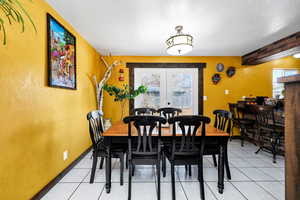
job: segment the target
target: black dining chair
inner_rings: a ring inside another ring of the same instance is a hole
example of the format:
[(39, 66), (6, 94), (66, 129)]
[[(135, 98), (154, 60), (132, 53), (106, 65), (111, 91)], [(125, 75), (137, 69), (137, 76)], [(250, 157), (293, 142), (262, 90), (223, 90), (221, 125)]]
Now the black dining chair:
[[(198, 178), (200, 185), (200, 199), (205, 200), (204, 186), (203, 171), (203, 155), (205, 147), (206, 124), (210, 123), (210, 118), (204, 116), (190, 115), (186, 115), (184, 116), (176, 116), (169, 119), (168, 121), (172, 126), (172, 144), (166, 148), (166, 156), (170, 162), (171, 166), (172, 192), (172, 199), (174, 200), (176, 199), (175, 192), (175, 166), (178, 165), (186, 165), (184, 166), (197, 165), (198, 167)], [(201, 140), (197, 140), (198, 137)], [(181, 132), (179, 137), (179, 132)]]
[(133, 111), (134, 115), (153, 115), (157, 112), (156, 109), (150, 108), (135, 108)]
[(178, 108), (169, 107), (165, 107), (163, 108), (159, 108), (157, 111), (159, 114), (161, 116), (167, 119), (167, 120), (171, 118), (172, 117), (178, 116), (181, 112), (182, 114), (182, 110)]
[[(178, 108), (168, 107), (162, 107), (164, 108), (159, 108), (157, 111), (158, 114), (159, 112), (159, 115), (165, 118), (166, 118), (166, 119), (168, 123), (168, 119), (170, 119), (172, 117), (178, 116), (181, 112), (182, 114), (182, 110)], [(162, 167), (163, 177), (167, 176), (166, 175), (166, 158), (164, 154), (165, 150), (164, 152), (164, 146), (163, 148), (162, 163)], [(191, 174), (191, 168), (189, 165), (189, 173)], [(185, 166), (187, 171), (187, 168), (188, 166)]]
[[(232, 125), (231, 114), (229, 111), (223, 110), (214, 110), (213, 113), (215, 117), (214, 118), (214, 127), (225, 132), (229, 134), (231, 133)], [(216, 142), (218, 141), (214, 142), (211, 141), (209, 144), (206, 144), (204, 152), (204, 155), (213, 155), (213, 157), (215, 157), (217, 155), (219, 155), (219, 151), (218, 147), (221, 146)], [(227, 177), (230, 181), (231, 177), (230, 169), (229, 164), (228, 157), (227, 144), (226, 146), (224, 158), (225, 169), (226, 171)], [(215, 163), (215, 159), (217, 158), (213, 158)]]
[(259, 151), (264, 150), (273, 154), (273, 163), (276, 163), (276, 157), (279, 151), (278, 148), (280, 140), (283, 138), (284, 132), (284, 126), (277, 123), (276, 124), (274, 113), (274, 107), (272, 106), (260, 106), (258, 105), (254, 107), (255, 110), (256, 120), (258, 127), (258, 135), (259, 133), (258, 141), (259, 149), (254, 153), (259, 153)]
[[(162, 151), (161, 150), (161, 125), (166, 123), (166, 119), (162, 117), (158, 116), (152, 116), (148, 115), (142, 116), (136, 115), (134, 116), (128, 116), (123, 119), (124, 123), (128, 124), (128, 153), (129, 169), (128, 192), (128, 200), (132, 199), (131, 198), (131, 190), (132, 184), (131, 178), (132, 180), (133, 167), (137, 165), (156, 165), (157, 181), (158, 188), (157, 191), (157, 199), (160, 200), (160, 163)], [(132, 130), (132, 126), (135, 126), (136, 132)], [(137, 137), (133, 137), (135, 132)]]
[[(108, 156), (107, 157), (109, 149), (111, 152), (111, 157), (114, 158), (119, 158), (120, 160), (120, 184), (123, 185), (123, 181), (124, 161), (124, 155), (126, 151), (126, 146), (122, 145), (115, 144), (110, 147), (106, 146), (104, 143), (104, 139), (103, 132), (104, 132), (102, 115), (100, 111), (96, 110), (92, 111), (87, 114), (87, 119), (89, 122), (89, 131), (93, 149), (92, 156), (93, 159), (92, 168), (90, 179), (90, 183), (94, 182), (95, 173), (98, 159), (99, 156), (101, 159), (100, 168), (101, 170), (103, 163), (105, 157), (106, 159), (106, 166), (107, 164), (112, 161), (107, 160)], [(106, 173), (111, 173), (109, 172), (111, 171), (106, 168)]]

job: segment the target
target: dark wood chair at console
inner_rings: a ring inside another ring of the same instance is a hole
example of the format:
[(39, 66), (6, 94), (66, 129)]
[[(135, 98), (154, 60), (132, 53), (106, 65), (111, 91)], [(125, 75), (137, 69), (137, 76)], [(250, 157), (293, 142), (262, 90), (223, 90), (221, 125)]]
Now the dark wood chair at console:
[[(252, 129), (255, 123), (255, 120), (251, 119), (247, 119), (245, 116), (245, 110), (243, 106), (238, 104), (229, 103), (229, 108), (232, 115), (233, 127), (236, 127), (240, 129), (241, 146), (244, 146), (244, 141), (248, 130)], [(231, 134), (232, 135), (233, 128), (232, 127)], [(253, 133), (254, 135), (254, 132)]]
[[(124, 161), (124, 155), (126, 151), (126, 146), (122, 145), (115, 144), (109, 148), (104, 144), (104, 137), (102, 136), (104, 129), (103, 130), (102, 116), (100, 112), (100, 111), (95, 110), (97, 111), (92, 111), (87, 114), (87, 119), (89, 122), (89, 128), (90, 136), (92, 143), (93, 152), (92, 153), (93, 162), (92, 165), (92, 169), (90, 179), (90, 183), (94, 182), (95, 173), (98, 159), (99, 156), (101, 159), (100, 168), (102, 168), (104, 158), (106, 158), (106, 165), (112, 161), (108, 160), (107, 161), (108, 149), (110, 149), (111, 157), (114, 158), (119, 158), (120, 160), (120, 184), (123, 185), (123, 181)], [(109, 173), (109, 170), (106, 170), (106, 173)]]
[(155, 109), (151, 108), (135, 108), (133, 111), (134, 115), (154, 115), (157, 111)]
[[(209, 118), (204, 116), (200, 116), (192, 115), (188, 116), (177, 116), (173, 117), (168, 120), (169, 124), (173, 125), (172, 130), (172, 144), (166, 148), (166, 155), (171, 164), (172, 193), (172, 199), (174, 200), (176, 199), (175, 192), (175, 165), (198, 165), (198, 178), (200, 185), (200, 196), (202, 200), (206, 199), (205, 198), (204, 190), (203, 169), (203, 154), (205, 146), (206, 125), (210, 122)], [(181, 136), (176, 136), (179, 130), (177, 129), (181, 129)], [(201, 140), (196, 140), (196, 137), (201, 137)], [(201, 134), (197, 135), (199, 128)], [(201, 143), (196, 145), (196, 141)], [(179, 140), (176, 139), (179, 138)]]
[(279, 152), (278, 148), (280, 140), (284, 135), (284, 126), (277, 123), (276, 123), (274, 115), (274, 107), (272, 106), (257, 106), (256, 105), (255, 110), (256, 119), (258, 127), (259, 139), (258, 137), (259, 149), (254, 153), (258, 153), (260, 150), (264, 150), (273, 154), (273, 163), (276, 163), (276, 156)]
[[(132, 184), (131, 183), (133, 168), (136, 165), (156, 165), (157, 169), (156, 171), (157, 175), (157, 183), (158, 187), (157, 192), (157, 199), (160, 200), (160, 171), (161, 153), (162, 155), (161, 146), (161, 125), (166, 123), (166, 119), (162, 117), (158, 116), (152, 116), (148, 115), (142, 116), (135, 115), (137, 116), (128, 116), (123, 119), (124, 123), (128, 124), (128, 150), (129, 170), (128, 193), (128, 200), (132, 199), (131, 198), (131, 188)], [(137, 141), (135, 141), (133, 136), (134, 132), (132, 130), (132, 124), (136, 128), (137, 132)], [(157, 133), (153, 133), (153, 131), (157, 131)], [(156, 134), (157, 136), (152, 137)]]

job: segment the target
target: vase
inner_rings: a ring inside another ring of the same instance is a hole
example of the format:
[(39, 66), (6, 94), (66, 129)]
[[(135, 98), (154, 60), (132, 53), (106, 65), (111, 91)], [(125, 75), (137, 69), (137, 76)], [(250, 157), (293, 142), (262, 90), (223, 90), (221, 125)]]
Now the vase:
[(111, 119), (104, 119), (104, 128), (105, 130), (109, 129), (112, 125)]

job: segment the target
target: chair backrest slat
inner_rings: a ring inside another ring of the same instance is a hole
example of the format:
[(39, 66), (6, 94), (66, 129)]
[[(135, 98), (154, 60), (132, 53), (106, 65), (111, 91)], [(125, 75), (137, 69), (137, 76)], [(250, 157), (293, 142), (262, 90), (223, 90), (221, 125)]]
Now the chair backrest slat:
[[(179, 153), (186, 153), (187, 155), (196, 151), (197, 148), (195, 143), (195, 139), (199, 130), (200, 126), (201, 128), (201, 135), (199, 136), (203, 137), (203, 142), (204, 144), (205, 130), (205, 126), (210, 122), (210, 118), (204, 116), (192, 115), (183, 115), (181, 116), (177, 116), (170, 118), (168, 122), (173, 125), (173, 129), (172, 150), (172, 156)], [(180, 140), (179, 144), (176, 139), (176, 134), (178, 134), (177, 125), (180, 129), (182, 134)], [(179, 148), (175, 148), (178, 146), (179, 145)]]
[(259, 126), (262, 126), (267, 127), (271, 125), (275, 125), (274, 107), (272, 106), (266, 106), (256, 105), (253, 109), (256, 117), (256, 121)]
[(231, 112), (224, 110), (216, 110), (212, 113), (216, 116), (215, 117), (214, 127), (220, 130), (225, 131), (230, 134), (232, 126), (231, 117), (233, 117), (233, 114), (232, 116)]
[(151, 108), (135, 108), (133, 111), (134, 115), (154, 115), (157, 111), (155, 109)]
[(137, 131), (137, 143), (135, 151), (143, 153), (152, 152), (154, 151), (154, 146), (152, 141), (153, 132), (156, 128), (158, 131), (158, 136), (160, 140), (161, 132), (161, 124), (167, 123), (165, 118), (159, 116), (143, 115), (136, 115), (134, 116), (128, 116), (123, 119), (124, 123), (128, 124), (128, 135), (130, 140), (132, 136), (131, 122), (133, 124)]
[(89, 112), (87, 115), (87, 119), (89, 122), (89, 128), (90, 136), (92, 143), (94, 149), (96, 149), (98, 144), (103, 140), (103, 136), (102, 135), (104, 131), (103, 126), (103, 120), (101, 112), (97, 110), (96, 110)]
[(165, 108), (161, 108), (156, 111), (158, 112), (160, 116), (164, 117), (168, 120), (172, 117), (178, 116), (182, 111), (182, 110), (178, 108), (166, 107)]

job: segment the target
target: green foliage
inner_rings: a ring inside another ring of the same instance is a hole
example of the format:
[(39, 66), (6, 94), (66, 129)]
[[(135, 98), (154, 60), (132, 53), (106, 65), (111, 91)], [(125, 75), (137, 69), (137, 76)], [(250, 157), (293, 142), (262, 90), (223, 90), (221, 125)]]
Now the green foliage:
[[(5, 21), (8, 20), (6, 21), (11, 25), (15, 22), (21, 25), (21, 31), (24, 32), (25, 30), (25, 17), (29, 20), (33, 27), (36, 33), (36, 31), (37, 31), (33, 21), (29, 15), (23, 7), (19, 0), (0, 0), (0, 32), (4, 33), (3, 34), (3, 42), (4, 46), (6, 44), (7, 36), (5, 25)], [(30, 1), (32, 0), (28, 0)]]
[(114, 101), (120, 101), (122, 102), (124, 100), (133, 99), (141, 94), (143, 94), (147, 92), (147, 87), (146, 87), (142, 85), (140, 86), (135, 90), (131, 88), (126, 84), (125, 84), (123, 88), (115, 87), (117, 86), (105, 85), (103, 86), (103, 90), (107, 91), (108, 92), (110, 96), (114, 96), (115, 97)]

